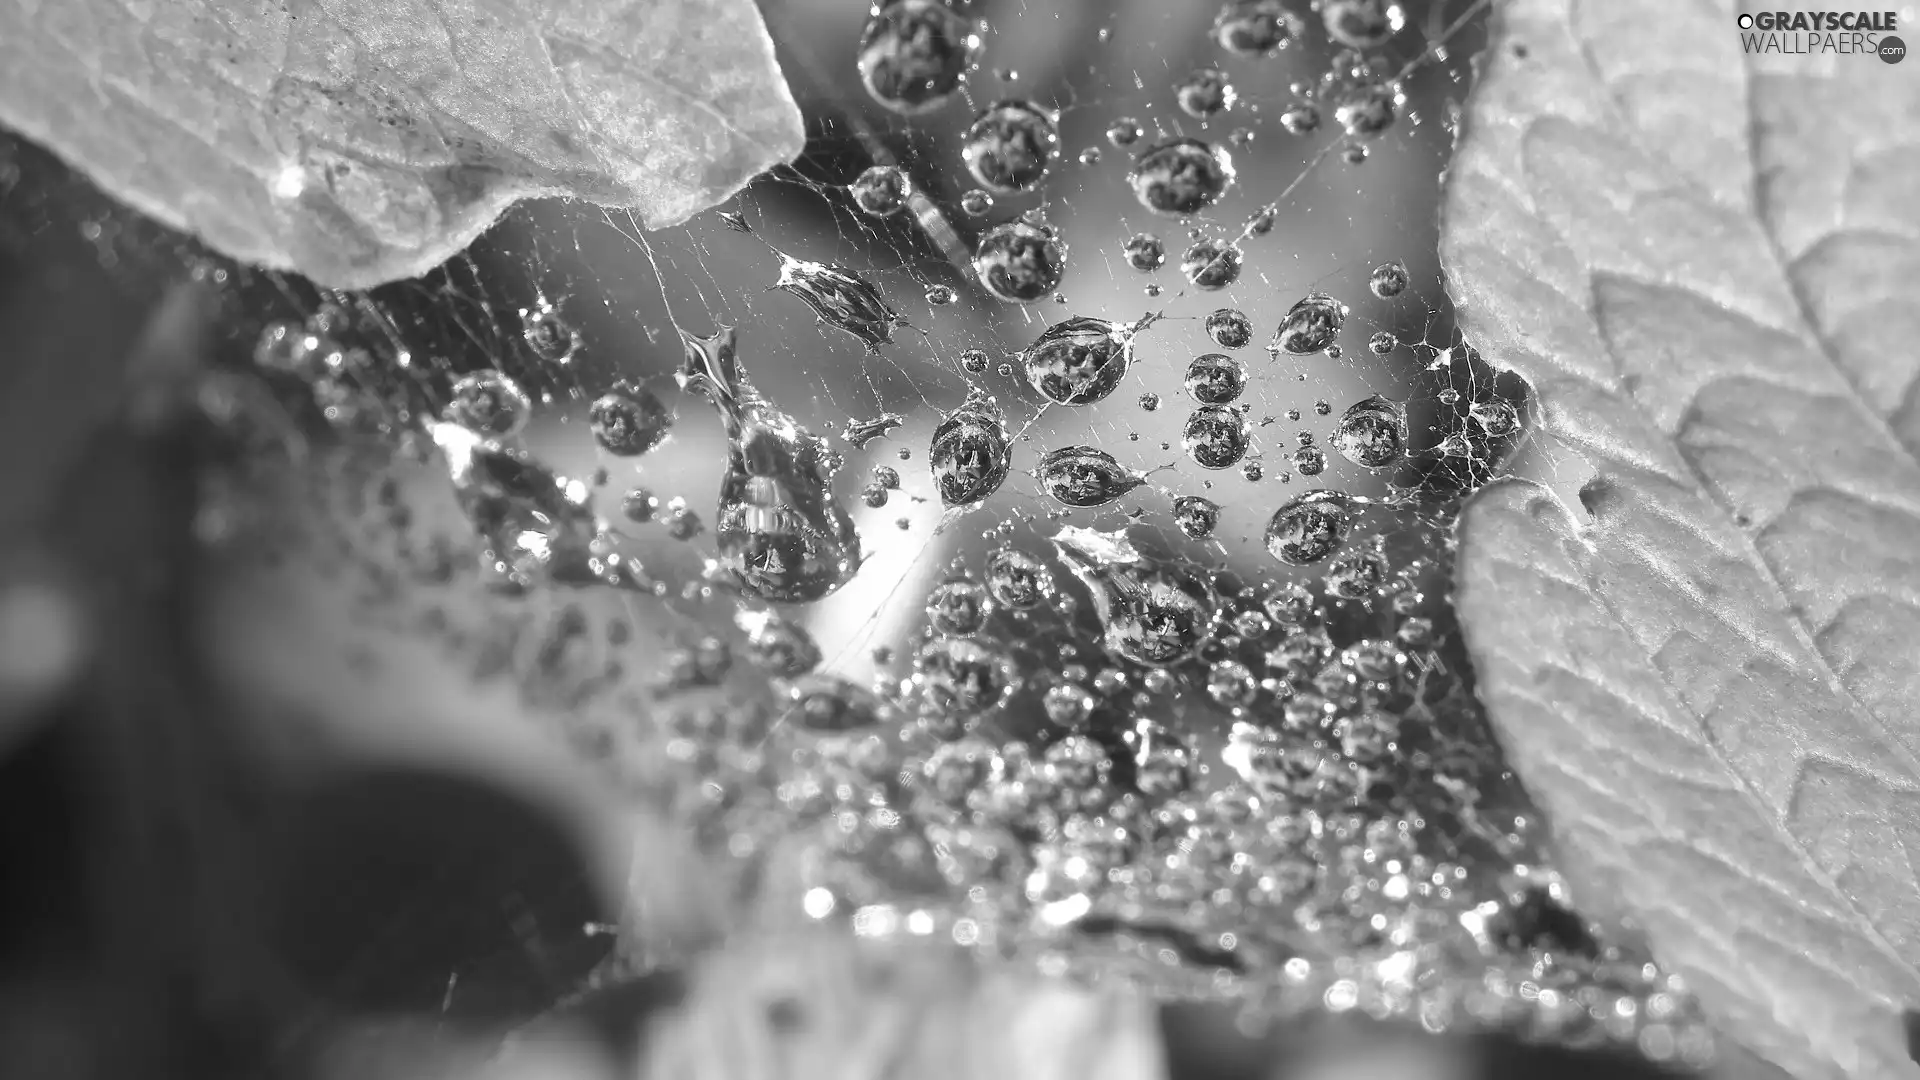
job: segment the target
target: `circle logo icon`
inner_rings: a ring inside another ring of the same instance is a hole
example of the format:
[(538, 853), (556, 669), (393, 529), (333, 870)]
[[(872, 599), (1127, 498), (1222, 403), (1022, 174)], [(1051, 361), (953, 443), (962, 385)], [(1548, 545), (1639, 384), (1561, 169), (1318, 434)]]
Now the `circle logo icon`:
[(1902, 61), (1906, 54), (1906, 48), (1902, 39), (1895, 36), (1886, 36), (1879, 40), (1878, 55), (1883, 62), (1889, 64), (1896, 64)]

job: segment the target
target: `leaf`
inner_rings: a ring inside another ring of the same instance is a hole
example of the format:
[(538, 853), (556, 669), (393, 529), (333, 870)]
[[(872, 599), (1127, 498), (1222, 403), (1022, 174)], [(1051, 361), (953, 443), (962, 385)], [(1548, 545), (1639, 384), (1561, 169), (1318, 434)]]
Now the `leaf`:
[(803, 142), (802, 124), (752, 0), (124, 0), (11, 0), (0, 4), (0, 121), (47, 145), (133, 207), (240, 260), (299, 271), (330, 287), (363, 287), (424, 272), (460, 251), (517, 198), (564, 194), (636, 211), (646, 228), (668, 227), (729, 196), (763, 168), (796, 155)]
[(1576, 507), (1538, 483), (1503, 481), (1474, 498), (1461, 522), (1458, 604), (1490, 717), (1594, 903), (1606, 897), (1646, 927), (1657, 955), (1683, 972), (1731, 1034), (1800, 1077), (1920, 1076), (1902, 1043), (1899, 1011), (1920, 1005), (1920, 663), (1920, 389), (1920, 78), (1871, 56), (1743, 57), (1731, 2), (1675, 4), (1662, 0), (1517, 0), (1502, 7), (1448, 184), (1442, 249), (1467, 338), (1533, 384), (1540, 456), (1581, 485)]

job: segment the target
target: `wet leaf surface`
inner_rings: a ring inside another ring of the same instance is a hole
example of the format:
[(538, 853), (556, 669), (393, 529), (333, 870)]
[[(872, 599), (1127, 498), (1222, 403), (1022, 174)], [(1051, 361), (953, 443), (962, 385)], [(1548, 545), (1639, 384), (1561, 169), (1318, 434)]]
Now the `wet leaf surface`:
[(799, 152), (802, 124), (752, 0), (484, 0), (471, 4), (449, 0), (300, 0), (286, 4), (237, 5), (191, 0), (154, 5), (108, 0), (0, 6), (0, 121), (48, 145), (125, 203), (245, 261), (298, 270), (326, 286), (363, 287), (422, 273), (461, 250), (517, 198), (565, 194), (632, 211), (648, 229), (674, 225), (734, 193), (758, 172)]
[(1920, 690), (1911, 651), (1920, 634), (1920, 397), (1914, 392), (1920, 324), (1920, 214), (1908, 194), (1920, 183), (1920, 78), (1871, 56), (1743, 57), (1730, 5), (1523, 0), (1503, 7), (1449, 183), (1442, 248), (1465, 331), (1494, 364), (1523, 374), (1536, 391), (1535, 481), (1509, 480), (1484, 490), (1464, 512), (1458, 605), (1484, 697), (1510, 754), (1546, 810), (1587, 904), (1614, 903), (1649, 931), (1657, 956), (1681, 970), (1731, 1033), (1800, 1077), (1920, 1076), (1900, 1035), (1900, 1010), (1920, 1001), (1920, 909), (1914, 902), (1920, 835)]

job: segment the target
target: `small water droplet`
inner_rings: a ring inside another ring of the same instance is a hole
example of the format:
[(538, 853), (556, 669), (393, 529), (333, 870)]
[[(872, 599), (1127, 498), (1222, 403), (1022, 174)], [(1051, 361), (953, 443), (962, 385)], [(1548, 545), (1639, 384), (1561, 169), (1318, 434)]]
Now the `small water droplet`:
[(705, 339), (681, 331), (686, 355), (678, 377), (683, 388), (707, 395), (720, 415), (729, 440), (728, 463), (716, 504), (717, 565), (751, 595), (774, 602), (809, 602), (820, 599), (851, 580), (860, 565), (860, 541), (853, 522), (832, 491), (832, 475), (839, 461), (822, 439), (807, 432), (760, 395), (738, 370), (733, 329), (724, 327)]
[(1247, 370), (1245, 364), (1237, 359), (1221, 353), (1208, 353), (1197, 356), (1190, 361), (1184, 379), (1185, 390), (1197, 401), (1206, 405), (1224, 405), (1235, 401), (1244, 391), (1247, 381)]
[(521, 431), (529, 420), (532, 410), (531, 398), (510, 377), (495, 369), (483, 369), (461, 376), (452, 386), (451, 399), (442, 413), (442, 418), (482, 436), (509, 437)]
[(450, 422), (429, 424), (429, 434), (445, 458), (457, 501), (487, 546), (486, 559), (516, 586), (527, 587), (541, 575), (563, 580), (583, 580), (588, 576), (592, 542), (598, 534), (598, 524), (590, 508), (587, 485), (559, 476), (523, 452), (502, 447), (464, 424)]
[(747, 636), (749, 660), (772, 675), (783, 678), (793, 678), (803, 675), (817, 667), (822, 659), (821, 649), (803, 626), (772, 611), (754, 611), (742, 610), (735, 615), (735, 622)]
[(1369, 276), (1369, 289), (1376, 296), (1383, 299), (1396, 297), (1403, 293), (1410, 283), (1410, 275), (1404, 264), (1398, 261), (1390, 261), (1375, 267)]
[(1386, 355), (1392, 352), (1399, 344), (1398, 339), (1390, 331), (1378, 331), (1369, 338), (1369, 350), (1377, 355)]
[(1293, 305), (1278, 327), (1273, 342), (1274, 348), (1292, 355), (1306, 355), (1323, 351), (1332, 344), (1343, 327), (1347, 308), (1332, 296), (1314, 292)]
[(1205, 578), (1182, 566), (1149, 561), (1132, 546), (1123, 532), (1103, 532), (1068, 526), (1055, 535), (1054, 542), (1067, 566), (1089, 590), (1103, 629), (1102, 642), (1108, 651), (1119, 658), (1146, 665), (1163, 666), (1193, 656), (1207, 642), (1217, 609), (1217, 597)]
[(792, 706), (790, 714), (796, 724), (811, 731), (832, 733), (863, 729), (878, 725), (890, 710), (876, 695), (841, 677), (822, 673), (802, 675), (788, 685), (786, 695)]
[(1302, 446), (1294, 452), (1292, 459), (1294, 467), (1302, 476), (1316, 476), (1323, 472), (1328, 458), (1324, 451), (1314, 446)]
[(991, 194), (978, 188), (969, 190), (962, 195), (960, 201), (960, 206), (963, 212), (972, 217), (978, 217), (983, 216), (990, 212), (994, 204), (994, 200)]
[(901, 482), (900, 474), (892, 467), (881, 465), (872, 469), (873, 482), (887, 489), (899, 489)]
[(1326, 587), (1329, 594), (1342, 599), (1357, 600), (1367, 598), (1376, 592), (1388, 575), (1388, 568), (1383, 557), (1374, 551), (1356, 550), (1341, 554), (1329, 564), (1325, 576)]
[(623, 380), (617, 382), (593, 402), (589, 410), (589, 426), (596, 443), (610, 454), (622, 457), (640, 456), (658, 446), (671, 429), (673, 416), (664, 403), (647, 389)]
[(1140, 233), (1127, 240), (1123, 249), (1128, 264), (1136, 270), (1143, 272), (1150, 272), (1158, 269), (1166, 263), (1166, 253), (1164, 245), (1160, 238), (1152, 234)]
[(1240, 412), (1222, 406), (1204, 405), (1190, 413), (1183, 429), (1183, 446), (1191, 458), (1203, 468), (1214, 470), (1229, 468), (1244, 458), (1251, 440), (1251, 426)]
[(926, 286), (924, 293), (924, 299), (931, 306), (945, 306), (953, 304), (958, 298), (957, 292), (949, 285), (936, 283)]
[(1383, 468), (1399, 460), (1404, 454), (1409, 435), (1405, 413), (1399, 406), (1377, 394), (1350, 406), (1343, 414), (1329, 441), (1337, 452), (1356, 464), (1369, 469)]
[(994, 103), (979, 114), (963, 136), (961, 156), (973, 178), (986, 189), (1004, 194), (1030, 190), (1042, 180), (1058, 153), (1058, 127), (1052, 115), (1029, 101), (1010, 100)]
[(1044, 562), (1015, 548), (1001, 547), (988, 556), (985, 566), (985, 582), (987, 590), (996, 602), (1012, 610), (1023, 611), (1039, 606), (1052, 596), (1054, 589), (1052, 573)]
[(990, 592), (982, 583), (966, 578), (954, 578), (940, 584), (929, 593), (925, 609), (932, 630), (939, 635), (972, 636), (984, 628), (992, 612), (993, 603)]
[(1234, 183), (1235, 171), (1231, 157), (1225, 150), (1194, 139), (1172, 139), (1158, 144), (1144, 152), (1135, 162), (1129, 174), (1129, 181), (1139, 202), (1153, 212), (1175, 216), (1192, 215), (1215, 204)]
[(864, 29), (858, 49), (858, 65), (864, 85), (876, 101), (895, 112), (910, 116), (938, 108), (960, 85), (967, 71), (974, 65), (980, 45), (979, 26), (938, 0), (889, 0), (875, 8)]
[(1157, 410), (1161, 404), (1161, 400), (1158, 394), (1149, 392), (1142, 394), (1138, 400), (1138, 404), (1143, 411), (1152, 412)]
[(1241, 472), (1244, 479), (1249, 482), (1259, 482), (1264, 476), (1264, 469), (1262, 464), (1258, 459), (1246, 461), (1241, 468)]
[(907, 205), (911, 192), (910, 182), (904, 170), (895, 165), (874, 165), (863, 171), (848, 188), (849, 194), (858, 208), (868, 215), (879, 217), (889, 217), (900, 213)]
[(1081, 445), (1060, 448), (1044, 454), (1037, 465), (1035, 474), (1044, 492), (1066, 506), (1081, 508), (1101, 506), (1113, 501), (1145, 483), (1145, 474), (1124, 467), (1111, 455), (1094, 447)]
[(890, 499), (888, 488), (874, 482), (862, 489), (861, 497), (864, 504), (870, 508), (878, 509), (884, 507)]
[(1469, 406), (1468, 415), (1488, 436), (1499, 438), (1513, 433), (1519, 426), (1518, 412), (1513, 405), (1503, 400), (1495, 399), (1474, 402)]
[(1190, 116), (1205, 119), (1231, 108), (1237, 99), (1237, 94), (1225, 72), (1212, 66), (1194, 70), (1175, 85), (1175, 97), (1180, 108)]
[(994, 227), (982, 235), (973, 257), (973, 266), (983, 285), (996, 297), (1009, 302), (1027, 303), (1046, 295), (1056, 289), (1064, 273), (1067, 256), (1066, 247), (1052, 230), (1017, 220)]
[(1123, 149), (1132, 146), (1145, 134), (1139, 122), (1131, 117), (1122, 117), (1114, 120), (1106, 130), (1106, 137), (1112, 146)]
[(532, 352), (543, 361), (566, 364), (580, 347), (580, 338), (577, 330), (568, 323), (554, 305), (543, 301), (530, 309), (520, 308), (523, 338)]
[(1211, 536), (1218, 524), (1220, 506), (1205, 497), (1189, 495), (1176, 498), (1173, 504), (1173, 513), (1175, 524), (1188, 538), (1201, 539)]
[(1324, 560), (1336, 550), (1344, 540), (1350, 527), (1355, 503), (1352, 497), (1336, 491), (1315, 489), (1292, 499), (1277, 510), (1270, 520), (1265, 533), (1265, 544), (1270, 554), (1283, 563), (1296, 566), (1309, 565)]
[(1277, 216), (1277, 207), (1270, 205), (1261, 208), (1249, 216), (1244, 228), (1249, 235), (1256, 236), (1264, 236), (1271, 232), (1276, 222)]
[(1311, 134), (1319, 129), (1321, 122), (1321, 113), (1317, 106), (1303, 102), (1292, 105), (1282, 112), (1279, 122), (1284, 130), (1291, 135), (1300, 136)]
[(1210, 665), (1207, 676), (1207, 688), (1209, 695), (1216, 703), (1231, 709), (1242, 709), (1252, 704), (1258, 695), (1259, 688), (1257, 680), (1253, 673), (1245, 664), (1235, 660), (1225, 659)]
[(1069, 683), (1061, 683), (1051, 687), (1043, 697), (1042, 706), (1049, 720), (1055, 724), (1069, 731), (1078, 731), (1084, 729), (1097, 703), (1094, 695), (1083, 687)]
[(644, 523), (652, 521), (658, 505), (658, 501), (651, 491), (642, 487), (636, 487), (625, 492), (622, 499), (622, 514), (630, 521), (637, 523)]
[(1352, 49), (1367, 50), (1383, 45), (1402, 29), (1405, 23), (1405, 12), (1398, 0), (1325, 0), (1321, 7), (1321, 13), (1328, 36), (1335, 42)]
[(1243, 253), (1237, 245), (1217, 239), (1208, 238), (1195, 242), (1184, 253), (1181, 266), (1182, 273), (1191, 284), (1203, 290), (1214, 291), (1228, 287), (1238, 281), (1243, 267)]
[(1370, 151), (1367, 145), (1362, 143), (1351, 143), (1343, 148), (1342, 157), (1345, 162), (1351, 165), (1358, 165), (1364, 163), (1369, 156)]
[(1232, 308), (1222, 308), (1211, 313), (1205, 320), (1205, 330), (1216, 344), (1225, 349), (1237, 349), (1245, 347), (1251, 340), (1253, 332), (1251, 320), (1240, 310)]
[(979, 503), (999, 488), (1010, 472), (1011, 450), (1003, 416), (991, 397), (975, 387), (962, 405), (946, 416), (935, 428), (929, 444), (929, 461), (934, 482), (944, 504), (950, 507)]
[(1284, 49), (1302, 30), (1298, 17), (1287, 10), (1281, 0), (1227, 0), (1216, 16), (1212, 30), (1215, 41), (1224, 49), (1238, 56), (1249, 58), (1269, 57)]

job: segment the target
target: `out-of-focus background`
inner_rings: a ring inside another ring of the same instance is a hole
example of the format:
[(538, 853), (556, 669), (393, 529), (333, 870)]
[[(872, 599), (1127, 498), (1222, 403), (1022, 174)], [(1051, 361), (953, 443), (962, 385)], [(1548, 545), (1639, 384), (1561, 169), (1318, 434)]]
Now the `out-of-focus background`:
[[(707, 934), (698, 869), (670, 825), (620, 810), (569, 734), (564, 688), (515, 686), (516, 661), (455, 648), (413, 624), (369, 625), (327, 572), (261, 559), (245, 545), (276, 525), (221, 517), (266, 506), (206, 489), (207, 441), (179, 419), (182, 390), (206, 370), (239, 363), (270, 318), (306, 318), (326, 299), (300, 281), (236, 269), (111, 204), (41, 148), (0, 139), (0, 644), (0, 1076), (439, 1076), (532, 1023), (572, 1033), (529, 1059), (549, 1076), (616, 1072), (638, 1017), (677, 994), (672, 975), (588, 985), (613, 955), (616, 928), (697, 945)], [(884, 508), (853, 505), (871, 557), (856, 582), (804, 615), (837, 673), (867, 679), (876, 647), (901, 647), (923, 618), (918, 600), (953, 555), (981, 550), (980, 530), (939, 524), (923, 454), (933, 425), (977, 383), (999, 396), (1032, 438), (1018, 453), (1086, 441), (1155, 476), (1114, 518), (1143, 507), (1166, 547), (1229, 568), (1254, 566), (1298, 430), (1329, 431), (1317, 401), (1341, 408), (1374, 392), (1407, 404), (1418, 443), (1445, 429), (1441, 391), (1466, 374), (1435, 362), (1454, 343), (1434, 252), (1439, 185), (1479, 28), (1471, 22), (1408, 75), (1403, 117), (1358, 166), (1327, 150), (1335, 133), (1287, 136), (1276, 122), (1292, 91), (1328, 69), (1330, 45), (1317, 31), (1270, 60), (1233, 59), (1211, 41), (1214, 4), (977, 2), (990, 27), (970, 103), (1023, 97), (1060, 111), (1061, 157), (1041, 195), (1000, 197), (978, 220), (958, 211), (966, 102), (905, 123), (867, 98), (853, 65), (866, 5), (845, 0), (766, 1), (763, 10), (809, 124), (808, 151), (732, 204), (778, 250), (865, 269), (912, 325), (877, 353), (817, 322), (793, 296), (770, 291), (776, 256), (708, 215), (641, 240), (625, 215), (558, 201), (520, 208), (445, 272), (374, 292), (373, 302), (436, 387), (461, 371), (501, 366), (543, 401), (527, 444), (566, 475), (612, 472), (603, 500), (636, 486), (703, 511), (719, 481), (725, 439), (705, 401), (671, 391), (680, 349), (670, 326), (738, 325), (744, 362), (763, 392), (817, 432), (891, 411), (906, 423), (850, 457), (842, 482), (856, 492), (873, 465), (895, 466), (907, 480)], [(1637, 1066), (1487, 1043), (1315, 1032), (1246, 1039), (1217, 1011), (1173, 1011), (1165, 1028), (1176, 1070), (1218, 1075), (1626, 1075)], [(1135, 203), (1108, 126), (1130, 116), (1144, 128), (1231, 142), (1240, 182), (1198, 232), (1230, 238), (1261, 205), (1278, 206), (1273, 232), (1247, 240), (1245, 276), (1220, 293), (1188, 287), (1176, 266), (1190, 233)], [(1035, 208), (1062, 229), (1071, 256), (1059, 303), (1007, 306), (987, 298), (910, 220), (862, 218), (841, 187), (881, 157), (898, 160), (962, 240)], [(1203, 474), (1179, 451), (1183, 407), (1140, 408), (1142, 394), (1179, 402), (1186, 358), (1210, 350), (1200, 320), (1225, 305), (1253, 318), (1257, 449), (1267, 475)], [(1128, 320), (1163, 313), (1141, 336), (1131, 381), (1100, 411), (1040, 413), (1020, 383), (994, 369), (1050, 322), (1074, 313)], [(598, 457), (582, 423), (587, 400), (619, 377), (646, 381), (679, 411), (671, 441), (636, 464)], [(1338, 294), (1357, 329), (1392, 331), (1404, 345), (1389, 355), (1266, 359), (1257, 349), (1287, 306), (1314, 289)], [(587, 344), (564, 368), (527, 364), (514, 311), (545, 299), (560, 306)], [(1225, 69), (1240, 101), (1204, 123), (1176, 108), (1172, 86), (1196, 67)], [(1225, 508), (1214, 544), (1193, 545), (1166, 523), (1172, 495), (1203, 491)], [(1413, 3), (1390, 57), (1410, 64), (1468, 3)], [(696, 573), (709, 539), (672, 540), (636, 527), (651, 564)], [(1171, 264), (1149, 277), (1126, 266), (1121, 245), (1140, 230), (1163, 237)], [(1367, 272), (1389, 259), (1406, 263), (1414, 288), (1393, 302), (1367, 294)], [(428, 516), (443, 478), (425, 467), (399, 500)], [(1380, 482), (1336, 458), (1318, 484), (1365, 492)], [(1029, 482), (1014, 477), (1006, 514), (1042, 512)], [(642, 625), (628, 667), (660, 662)], [(955, 286), (959, 302), (936, 308), (922, 297), (932, 284)], [(968, 348), (992, 358), (978, 377), (959, 366)]]

